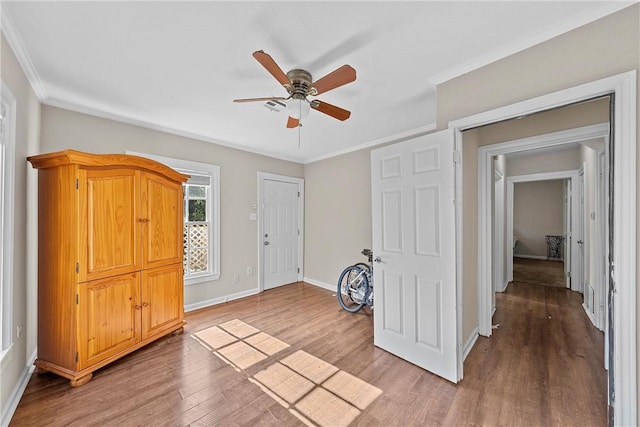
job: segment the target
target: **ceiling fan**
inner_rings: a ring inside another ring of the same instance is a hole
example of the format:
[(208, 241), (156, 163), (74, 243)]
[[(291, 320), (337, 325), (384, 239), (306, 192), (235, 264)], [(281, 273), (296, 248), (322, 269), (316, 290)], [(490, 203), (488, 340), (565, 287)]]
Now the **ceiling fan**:
[(300, 127), (300, 120), (307, 116), (311, 108), (342, 121), (350, 117), (350, 111), (341, 108), (316, 99), (308, 100), (307, 96), (315, 96), (356, 80), (356, 71), (350, 65), (344, 65), (314, 82), (311, 75), (307, 70), (294, 69), (285, 74), (272, 57), (260, 49), (253, 53), (253, 57), (286, 89), (289, 95), (288, 97), (270, 97), (235, 99), (233, 102), (286, 101), (289, 117), (287, 123), (287, 128)]

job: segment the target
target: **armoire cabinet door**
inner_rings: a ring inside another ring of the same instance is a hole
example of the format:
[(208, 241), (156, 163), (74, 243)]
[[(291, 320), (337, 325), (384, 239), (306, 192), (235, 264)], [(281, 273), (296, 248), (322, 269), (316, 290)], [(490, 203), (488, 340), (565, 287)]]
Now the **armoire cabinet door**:
[(141, 197), (142, 211), (140, 215), (143, 219), (142, 237), (143, 251), (143, 269), (151, 268), (176, 263), (181, 263), (183, 259), (182, 227), (183, 223), (182, 212), (183, 194), (182, 185), (168, 180), (158, 175), (143, 173), (141, 180)]
[(138, 258), (139, 254), (137, 234), (138, 186), (139, 175), (133, 169), (110, 169), (106, 170), (91, 169), (80, 171), (79, 187), (80, 197), (80, 262), (78, 270), (80, 282), (131, 272), (140, 269)]
[(132, 273), (110, 278), (82, 283), (78, 285), (79, 331), (79, 364), (78, 369), (83, 369), (130, 347), (140, 341), (141, 308), (139, 294), (140, 285), (139, 280), (139, 273)]
[(183, 321), (184, 292), (183, 285), (183, 263), (179, 263), (163, 267), (142, 271), (142, 285), (141, 289), (142, 305), (142, 339), (164, 332)]

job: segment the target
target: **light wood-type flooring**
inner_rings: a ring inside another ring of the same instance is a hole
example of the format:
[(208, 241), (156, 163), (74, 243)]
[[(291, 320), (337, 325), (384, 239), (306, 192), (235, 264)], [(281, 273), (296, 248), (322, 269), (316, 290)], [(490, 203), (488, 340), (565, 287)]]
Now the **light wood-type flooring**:
[[(498, 294), (493, 337), (480, 337), (464, 363), (464, 379), (457, 386), (373, 346), (372, 312), (366, 309), (354, 315), (340, 309), (334, 293), (303, 283), (295, 283), (243, 299), (188, 313), (184, 334), (166, 337), (100, 370), (83, 387), (71, 388), (68, 381), (52, 374), (33, 374), (10, 425), (57, 426), (61, 425), (168, 426), (280, 426), (329, 425), (384, 426), (434, 425), (541, 426), (559, 425), (606, 426), (606, 372), (603, 367), (603, 335), (592, 326), (581, 308), (582, 296), (565, 289), (512, 282), (504, 294)], [(327, 374), (316, 381), (294, 380), (302, 375), (311, 378), (322, 372)], [(258, 361), (247, 356), (256, 353), (251, 344), (263, 349)], [(314, 361), (310, 367), (295, 367), (301, 360)], [(253, 349), (249, 352), (231, 352), (231, 346)], [(218, 340), (233, 340), (233, 345)], [(203, 339), (193, 337), (198, 331)]]

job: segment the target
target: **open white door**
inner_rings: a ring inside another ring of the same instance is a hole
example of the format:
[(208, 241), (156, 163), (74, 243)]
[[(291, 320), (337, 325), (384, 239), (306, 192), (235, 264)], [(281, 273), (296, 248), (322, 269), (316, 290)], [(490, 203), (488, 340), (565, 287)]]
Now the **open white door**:
[(406, 360), (455, 383), (462, 375), (458, 370), (456, 297), (455, 232), (453, 146), (453, 137), (450, 131), (442, 131), (372, 151), (372, 214), (373, 236), (375, 300), (374, 323), (374, 344)]

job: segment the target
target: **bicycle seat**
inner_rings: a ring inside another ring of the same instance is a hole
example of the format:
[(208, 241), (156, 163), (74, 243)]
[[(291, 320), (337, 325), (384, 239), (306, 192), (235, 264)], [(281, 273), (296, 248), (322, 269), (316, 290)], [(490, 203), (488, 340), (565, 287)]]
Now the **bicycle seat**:
[(365, 256), (368, 257), (368, 261), (371, 262), (373, 257), (373, 253), (371, 249), (363, 249), (361, 253)]

